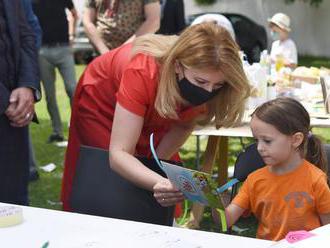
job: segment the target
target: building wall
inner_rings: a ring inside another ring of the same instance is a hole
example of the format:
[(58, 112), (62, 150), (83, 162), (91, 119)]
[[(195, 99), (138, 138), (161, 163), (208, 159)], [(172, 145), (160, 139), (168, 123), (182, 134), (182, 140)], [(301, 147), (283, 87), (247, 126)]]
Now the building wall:
[[(299, 54), (330, 57), (330, 0), (323, 0), (322, 4), (317, 8), (298, 0), (293, 4), (286, 5), (283, 0), (219, 0), (213, 5), (205, 7), (197, 6), (193, 0), (185, 0), (185, 10), (186, 16), (192, 14), (208, 11), (213, 11), (239, 13), (247, 16), (260, 24), (267, 26), (267, 19), (273, 15), (274, 13), (281, 12), (288, 14), (291, 18), (291, 25), (292, 31), (290, 35), (297, 45)], [(271, 43), (270, 38), (268, 43)]]

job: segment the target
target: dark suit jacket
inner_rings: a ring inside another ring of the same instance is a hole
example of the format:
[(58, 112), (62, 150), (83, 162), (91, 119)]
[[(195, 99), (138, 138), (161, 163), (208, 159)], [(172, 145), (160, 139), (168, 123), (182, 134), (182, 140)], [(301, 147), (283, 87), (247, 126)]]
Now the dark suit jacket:
[[(4, 202), (24, 205), (28, 204), (28, 177), (29, 173), (28, 130), (27, 126), (18, 128), (11, 126), (8, 118), (4, 113), (9, 104), (9, 98), (12, 90), (19, 87), (30, 87), (40, 91), (40, 84), (38, 74), (38, 57), (35, 41), (34, 33), (28, 24), (21, 6), (21, 0), (1, 0), (3, 4), (10, 41), (12, 45), (15, 76), (15, 81), (8, 86), (8, 82), (0, 82), (0, 202)], [(2, 53), (0, 56), (4, 56)]]
[(158, 32), (157, 33), (161, 34), (170, 35), (177, 34), (183, 30), (186, 26), (185, 21), (184, 7), (184, 3), (183, 0), (167, 0), (163, 10), (160, 28)]
[(9, 34), (13, 48), (14, 61), (15, 67), (15, 80), (14, 84), (10, 86), (10, 89), (6, 88), (3, 82), (0, 82), (0, 116), (4, 113), (9, 104), (9, 97), (12, 89), (20, 87), (29, 87), (40, 91), (39, 70), (38, 65), (36, 44), (35, 43), (36, 38), (25, 17), (20, 0), (2, 0), (3, 2)]

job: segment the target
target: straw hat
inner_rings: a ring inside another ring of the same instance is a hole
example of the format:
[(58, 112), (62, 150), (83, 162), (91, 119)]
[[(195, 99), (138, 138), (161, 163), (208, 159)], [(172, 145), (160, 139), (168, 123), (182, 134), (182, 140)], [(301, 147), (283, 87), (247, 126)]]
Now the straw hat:
[(270, 24), (274, 24), (280, 27), (280, 28), (285, 30), (289, 32), (291, 31), (290, 26), (290, 18), (286, 14), (280, 13), (276, 13), (272, 18), (268, 19), (268, 21)]

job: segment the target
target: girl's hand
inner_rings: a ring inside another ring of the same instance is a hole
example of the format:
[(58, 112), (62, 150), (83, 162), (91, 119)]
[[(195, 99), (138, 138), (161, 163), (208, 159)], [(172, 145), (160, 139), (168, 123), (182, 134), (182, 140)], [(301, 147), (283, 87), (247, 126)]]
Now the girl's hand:
[[(232, 203), (225, 209), (225, 212), (227, 224), (228, 227), (231, 227), (239, 218), (246, 210)], [(216, 209), (212, 209), (212, 217), (216, 224), (220, 224), (219, 219), (220, 221), (220, 217), (218, 212)]]
[(175, 205), (175, 204), (183, 201), (184, 199), (182, 192), (177, 189), (168, 179), (165, 179), (155, 184), (153, 188), (154, 194), (154, 196), (160, 205), (164, 207), (167, 207)]

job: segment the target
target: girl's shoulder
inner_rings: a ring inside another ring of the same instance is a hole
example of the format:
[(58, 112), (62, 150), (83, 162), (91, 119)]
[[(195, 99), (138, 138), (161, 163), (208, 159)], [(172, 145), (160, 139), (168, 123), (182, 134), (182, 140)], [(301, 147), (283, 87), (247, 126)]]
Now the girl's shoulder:
[(326, 176), (326, 173), (324, 172), (319, 168), (315, 165), (306, 160), (304, 160), (304, 166), (306, 167), (305, 171), (312, 177), (312, 179), (318, 180), (321, 176), (322, 177)]
[(269, 170), (267, 166), (265, 164), (265, 166), (256, 170), (252, 172), (247, 176), (247, 180), (252, 181), (256, 181), (260, 179), (262, 179), (268, 176), (269, 174)]

